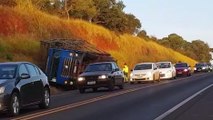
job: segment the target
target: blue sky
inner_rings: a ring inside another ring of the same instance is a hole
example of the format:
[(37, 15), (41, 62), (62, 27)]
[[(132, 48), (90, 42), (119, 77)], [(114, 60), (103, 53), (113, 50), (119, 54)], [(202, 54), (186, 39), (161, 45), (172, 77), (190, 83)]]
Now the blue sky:
[(213, 46), (213, 0), (122, 0), (126, 6), (126, 8), (124, 9), (126, 13), (130, 13), (134, 14), (137, 18), (139, 18), (142, 24), (142, 29), (144, 29), (147, 31), (148, 35), (152, 35), (158, 37), (156, 38), (161, 38), (167, 36), (172, 33), (176, 33), (180, 35), (186, 40), (190, 41), (199, 39), (204, 41), (208, 43), (212, 48)]

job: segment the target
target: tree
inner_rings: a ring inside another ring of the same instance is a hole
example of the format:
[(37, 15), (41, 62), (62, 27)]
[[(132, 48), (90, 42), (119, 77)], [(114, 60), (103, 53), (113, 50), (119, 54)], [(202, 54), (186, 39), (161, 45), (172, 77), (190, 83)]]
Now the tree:
[(77, 18), (83, 19), (91, 22), (93, 18), (97, 13), (96, 7), (94, 5), (94, 1), (92, 0), (78, 0), (78, 1), (73, 3), (73, 7), (70, 11), (69, 13), (72, 17)]
[(0, 0), (0, 5), (5, 6), (13, 7), (17, 5), (16, 2), (16, 0)]
[(204, 62), (209, 62), (212, 58), (211, 54), (210, 53), (210, 49), (208, 45), (209, 44), (207, 44), (200, 40), (194, 40), (194, 42), (193, 40), (191, 44), (192, 44), (191, 48), (192, 46), (193, 52), (197, 55), (197, 59), (196, 60)]
[(134, 15), (130, 14), (126, 14), (123, 10), (125, 7), (125, 6), (122, 1), (110, 0), (94, 0), (95, 4), (95, 5), (97, 9), (98, 14), (94, 17), (92, 21), (97, 24), (101, 25), (107, 28), (116, 32), (123, 33), (128, 33), (132, 34), (136, 32), (137, 32), (138, 29), (141, 28), (141, 24), (140, 22)]

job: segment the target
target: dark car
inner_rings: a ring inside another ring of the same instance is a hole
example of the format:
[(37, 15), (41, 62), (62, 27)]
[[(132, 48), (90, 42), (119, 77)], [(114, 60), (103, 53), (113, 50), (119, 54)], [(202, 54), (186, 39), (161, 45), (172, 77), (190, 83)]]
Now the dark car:
[(12, 116), (18, 115), (21, 108), (24, 107), (31, 105), (39, 105), (40, 108), (48, 108), (50, 103), (50, 93), (49, 84), (46, 76), (36, 65), (26, 62), (13, 62), (9, 63), (0, 63), (0, 111), (6, 111)]
[(197, 63), (194, 68), (194, 71), (195, 73), (200, 72), (207, 72), (211, 71), (211, 70), (208, 64), (206, 63)]
[(186, 63), (177, 63), (176, 65), (175, 63), (176, 72), (177, 76), (191, 76), (191, 70), (190, 66)]
[(209, 71), (210, 72), (212, 72), (213, 71), (213, 67), (211, 63), (206, 64), (208, 65)]
[(85, 91), (85, 89), (92, 88), (93, 88), (93, 91), (98, 91), (96, 90), (100, 87), (106, 87), (110, 89), (108, 90), (114, 90), (114, 86), (118, 86), (121, 89), (123, 89), (124, 79), (124, 75), (122, 71), (119, 68), (115, 62), (98, 62), (100, 63), (95, 63), (88, 65), (83, 73), (79, 75), (78, 80), (78, 85), (80, 93), (84, 93)]

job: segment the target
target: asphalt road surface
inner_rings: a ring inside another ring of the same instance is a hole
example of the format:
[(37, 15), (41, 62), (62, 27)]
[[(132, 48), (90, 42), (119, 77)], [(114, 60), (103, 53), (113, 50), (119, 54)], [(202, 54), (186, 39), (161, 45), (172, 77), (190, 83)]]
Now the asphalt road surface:
[[(180, 120), (189, 119), (188, 114), (194, 115), (193, 113), (193, 109), (199, 109), (199, 105), (192, 107), (188, 107), (197, 104), (202, 101), (200, 99), (206, 100), (207, 101), (213, 99), (213, 88), (211, 87), (213, 83), (213, 73), (205, 73), (201, 74), (196, 74), (192, 76), (183, 78), (179, 78), (174, 80), (165, 80), (160, 82), (143, 84), (132, 84), (134, 85), (126, 84), (125, 89), (121, 90), (117, 90), (110, 92), (106, 89), (102, 89), (95, 93), (89, 90), (84, 94), (80, 94), (78, 90), (68, 91), (52, 96), (51, 107), (46, 110), (39, 110), (37, 106), (23, 109), (20, 116), (13, 118), (9, 118), (4, 114), (0, 114), (0, 119), (26, 120), (30, 119), (45, 120), (105, 120), (145, 120), (176, 119)], [(212, 94), (212, 98), (206, 98), (205, 94)]]

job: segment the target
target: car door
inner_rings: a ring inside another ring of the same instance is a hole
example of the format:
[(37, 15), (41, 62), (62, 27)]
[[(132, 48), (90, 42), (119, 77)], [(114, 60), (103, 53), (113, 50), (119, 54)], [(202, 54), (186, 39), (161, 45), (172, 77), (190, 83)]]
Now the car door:
[(18, 85), (20, 89), (20, 93), (23, 106), (24, 105), (28, 104), (32, 102), (32, 100), (31, 100), (34, 94), (33, 93), (32, 89), (34, 88), (33, 85), (33, 80), (32, 82), (31, 78), (23, 79), (21, 79), (21, 75), (24, 74), (29, 74), (29, 73), (25, 65), (26, 64), (21, 64), (19, 67), (18, 73), (19, 77), (20, 78), (18, 84), (17, 82), (17, 87)]
[(41, 101), (43, 96), (44, 91), (44, 87), (43, 82), (42, 80), (45, 78), (42, 78), (42, 75), (38, 67), (34, 65), (33, 65), (36, 71), (37, 77), (38, 78), (34, 79), (35, 84), (33, 85), (35, 85), (35, 89), (37, 89), (35, 94), (38, 96), (36, 100), (37, 101)]
[(26, 66), (29, 72), (31, 77), (30, 80), (31, 80), (33, 84), (32, 83), (32, 87), (31, 91), (33, 92), (32, 100), (33, 102), (37, 102), (41, 100), (42, 95), (43, 91), (42, 93), (43, 89), (42, 91), (43, 87), (42, 88), (43, 84), (38, 72), (39, 72), (35, 67), (34, 65), (30, 64), (26, 64)]

